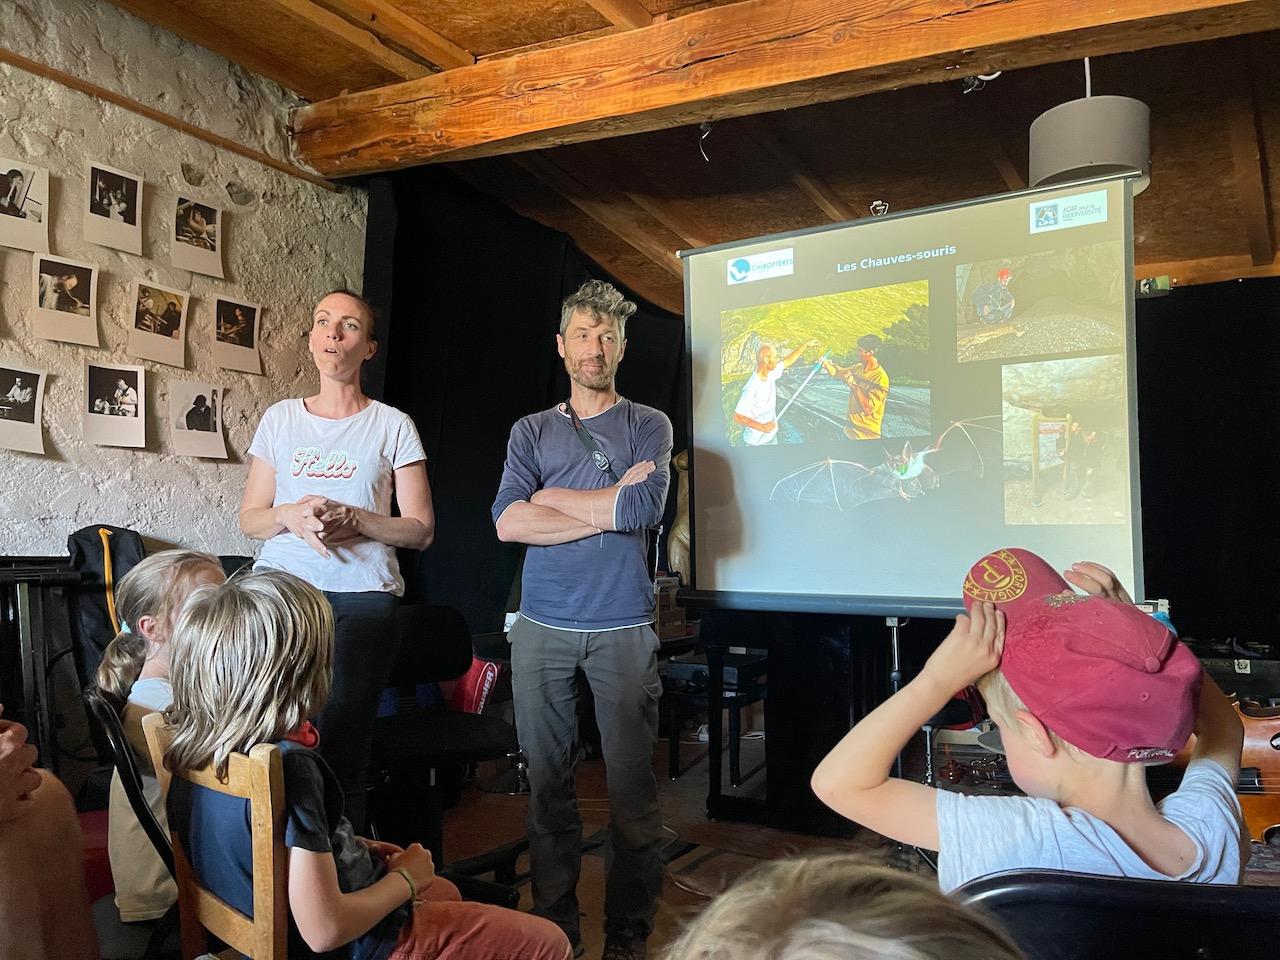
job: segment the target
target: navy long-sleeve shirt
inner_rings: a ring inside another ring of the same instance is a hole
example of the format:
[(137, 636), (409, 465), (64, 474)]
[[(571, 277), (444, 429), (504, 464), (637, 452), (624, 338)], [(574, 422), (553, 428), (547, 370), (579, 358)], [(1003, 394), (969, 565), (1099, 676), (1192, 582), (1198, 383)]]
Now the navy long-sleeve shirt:
[[(656, 468), (644, 482), (619, 488), (614, 507), (614, 531), (563, 544), (528, 547), (523, 571), (521, 614), (545, 626), (588, 631), (599, 631), (652, 622), (655, 598), (645, 559), (645, 529), (661, 521), (669, 483), (672, 431), (670, 421), (661, 411), (623, 399), (601, 414), (581, 420), (620, 478), (635, 463), (652, 460)], [(491, 512), (495, 523), (514, 502), (527, 501), (539, 489), (557, 487), (586, 490), (611, 486), (610, 477), (595, 466), (574, 430), (571, 419), (557, 407), (522, 418), (512, 429), (502, 481)]]

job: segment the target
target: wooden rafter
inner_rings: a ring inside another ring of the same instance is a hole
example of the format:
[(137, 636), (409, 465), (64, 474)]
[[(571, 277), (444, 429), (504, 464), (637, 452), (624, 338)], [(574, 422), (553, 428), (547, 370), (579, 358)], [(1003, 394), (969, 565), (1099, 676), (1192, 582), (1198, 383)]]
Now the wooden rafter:
[(432, 72), (426, 65), (409, 58), (386, 46), (374, 32), (353, 24), (341, 16), (309, 0), (263, 0), (264, 7), (272, 6), (310, 24), (339, 41), (360, 51), (372, 61), (395, 75), (411, 80), (430, 76)]
[(754, 142), (786, 172), (791, 182), (833, 222), (841, 222), (859, 218), (861, 214), (810, 169), (808, 165), (765, 123), (756, 117), (748, 117), (740, 125), (747, 131)]
[(987, 149), (988, 155), (1008, 190), (1013, 191), (1025, 189), (1027, 184), (1010, 157), (1003, 145), (996, 139), (988, 140)]
[(1276, 257), (1263, 161), (1263, 146), (1259, 134), (1257, 110), (1252, 85), (1252, 78), (1248, 69), (1249, 53), (1247, 44), (1236, 43), (1238, 55), (1227, 69), (1229, 84), (1224, 103), (1236, 186), (1252, 263), (1256, 266), (1270, 265)]
[(626, 243), (675, 276), (682, 277), (683, 272), (675, 253), (638, 223), (626, 204), (613, 200), (605, 200), (570, 173), (549, 158), (531, 153), (512, 158), (524, 169), (585, 214), (610, 231)]
[(229, 58), (234, 50), (234, 61), (245, 68), (275, 81), (285, 88), (311, 100), (319, 100), (331, 94), (333, 87), (318, 80), (314, 74), (298, 69), (290, 60), (287, 54), (265, 50), (224, 28), (192, 13), (183, 5), (176, 4), (169, 0), (111, 0), (115, 5), (144, 20), (195, 44), (218, 51)]
[(941, 0), (744, 0), (622, 33), (499, 60), (488, 60), (411, 82), (347, 95), (299, 109), (293, 118), (300, 155), (322, 173), (341, 176), (401, 168), (438, 160), (488, 156), (845, 98), (998, 69), (1008, 70), (1058, 61), (1280, 28), (1280, 5), (1271, 0)]
[(473, 64), (476, 59), (471, 53), (402, 11), (387, 0), (321, 0), (325, 5), (359, 23), (385, 41), (398, 45), (442, 69), (448, 69)]
[(653, 15), (637, 0), (586, 0), (586, 2), (607, 20), (616, 25), (634, 29), (651, 25), (654, 21)]
[(611, 190), (622, 194), (681, 240), (683, 249), (693, 249), (713, 244), (702, 225), (693, 218), (674, 210), (670, 199), (663, 195), (653, 171), (635, 161), (633, 157), (615, 143), (605, 144), (606, 166), (617, 173), (607, 179)]

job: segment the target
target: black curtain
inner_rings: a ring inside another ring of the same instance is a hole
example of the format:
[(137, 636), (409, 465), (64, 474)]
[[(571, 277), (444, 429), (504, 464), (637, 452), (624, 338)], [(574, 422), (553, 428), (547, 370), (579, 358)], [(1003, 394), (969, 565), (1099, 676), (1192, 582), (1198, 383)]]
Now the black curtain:
[[(426, 167), (372, 179), (368, 244), (381, 252), (366, 255), (366, 288), (392, 319), (382, 347), (386, 374), (380, 398), (413, 416), (424, 442), (437, 517), (436, 543), (422, 555), (402, 557), (409, 597), (458, 608), (476, 633), (500, 630), (521, 548), (498, 542), (489, 513), (502, 471), (509, 429), (517, 419), (568, 397), (568, 380), (555, 346), (561, 300), (588, 278), (611, 280), (639, 305), (626, 330), (627, 345), (617, 381), (621, 395), (662, 410), (674, 421), (676, 451), (684, 447), (683, 320), (642, 300), (586, 258), (562, 234), (521, 217), (442, 168)], [(368, 376), (366, 386), (375, 396), (379, 384)]]
[(1137, 301), (1137, 378), (1146, 596), (1171, 598), (1173, 619), (1183, 634), (1206, 639), (1232, 636), (1275, 644), (1280, 638), (1280, 572), (1276, 490), (1280, 471), (1280, 279), (1270, 278), (1179, 288), (1166, 297)]
[[(475, 631), (499, 630), (519, 556), (518, 548), (497, 542), (488, 512), (501, 475), (508, 431), (516, 419), (567, 397), (568, 383), (554, 345), (560, 300), (588, 277), (611, 279), (559, 233), (520, 217), (443, 169), (427, 167), (372, 179), (365, 289), (391, 314), (390, 333), (384, 338), (385, 400), (413, 415), (423, 436), (437, 509), (437, 543), (421, 557), (405, 558), (410, 595), (461, 609)], [(1280, 368), (1280, 278), (1189, 287), (1137, 304), (1137, 372), (1146, 595), (1171, 598), (1175, 621), (1186, 636), (1271, 640), (1280, 634), (1280, 571), (1274, 487), (1280, 482)], [(640, 305), (627, 330), (628, 347), (617, 378), (621, 394), (664, 410), (673, 420), (676, 451), (686, 447), (683, 320), (633, 297)]]

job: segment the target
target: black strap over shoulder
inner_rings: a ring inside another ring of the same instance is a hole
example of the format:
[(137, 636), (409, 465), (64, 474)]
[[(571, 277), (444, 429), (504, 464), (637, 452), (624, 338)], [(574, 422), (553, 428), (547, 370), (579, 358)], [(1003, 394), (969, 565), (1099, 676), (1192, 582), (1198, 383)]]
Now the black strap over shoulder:
[(619, 480), (608, 458), (600, 448), (595, 439), (583, 424), (568, 400), (565, 400), (565, 407), (569, 415), (574, 430), (592, 462), (601, 472), (606, 474), (615, 486)]

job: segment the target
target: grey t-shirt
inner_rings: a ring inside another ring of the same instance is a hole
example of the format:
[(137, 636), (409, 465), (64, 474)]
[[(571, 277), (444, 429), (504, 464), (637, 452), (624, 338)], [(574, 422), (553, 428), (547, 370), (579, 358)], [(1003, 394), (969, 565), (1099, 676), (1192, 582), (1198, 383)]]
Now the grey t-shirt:
[[(641, 483), (618, 488), (612, 519), (615, 530), (569, 543), (528, 547), (523, 571), (521, 615), (545, 626), (595, 632), (652, 622), (654, 595), (645, 560), (645, 529), (660, 522), (666, 503), (672, 445), (671, 421), (661, 411), (623, 399), (601, 414), (581, 420), (620, 478), (633, 464), (652, 459), (656, 469)], [(592, 462), (565, 412), (558, 406), (520, 419), (511, 430), (503, 476), (491, 513), (495, 523), (514, 502), (527, 501), (539, 489), (556, 487), (586, 490), (608, 487), (613, 481)]]
[(1198, 851), (1194, 864), (1177, 876), (1164, 875), (1146, 864), (1106, 822), (1079, 808), (1061, 807), (1051, 799), (1026, 797), (970, 796), (938, 789), (936, 802), (939, 836), (938, 882), (944, 893), (978, 877), (1015, 869), (1049, 869), (1142, 879), (1163, 879), (1202, 883), (1239, 884), (1249, 855), (1249, 841), (1232, 781), (1222, 766), (1209, 759), (1197, 759), (1189, 765), (1179, 789), (1158, 804), (1159, 813), (1190, 836)]

